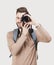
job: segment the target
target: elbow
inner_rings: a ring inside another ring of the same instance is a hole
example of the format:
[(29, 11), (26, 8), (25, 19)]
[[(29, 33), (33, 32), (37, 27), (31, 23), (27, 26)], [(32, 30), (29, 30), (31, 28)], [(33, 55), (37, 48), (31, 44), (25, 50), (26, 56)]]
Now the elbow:
[(10, 53), (14, 56), (18, 55), (17, 54), (16, 52), (12, 50), (12, 53)]
[(47, 38), (46, 42), (47, 41), (48, 44), (52, 39), (51, 37), (48, 38)]
[(17, 53), (16, 49), (12, 47), (11, 52), (12, 55), (15, 56), (17, 55)]

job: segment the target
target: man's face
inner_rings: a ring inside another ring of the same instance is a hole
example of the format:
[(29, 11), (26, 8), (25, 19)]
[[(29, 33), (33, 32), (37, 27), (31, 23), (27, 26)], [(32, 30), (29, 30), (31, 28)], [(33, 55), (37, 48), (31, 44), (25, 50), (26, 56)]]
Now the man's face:
[(16, 23), (18, 27), (22, 27), (22, 24), (21, 19), (22, 15), (26, 14), (24, 13), (26, 12), (20, 13), (19, 11), (16, 15)]

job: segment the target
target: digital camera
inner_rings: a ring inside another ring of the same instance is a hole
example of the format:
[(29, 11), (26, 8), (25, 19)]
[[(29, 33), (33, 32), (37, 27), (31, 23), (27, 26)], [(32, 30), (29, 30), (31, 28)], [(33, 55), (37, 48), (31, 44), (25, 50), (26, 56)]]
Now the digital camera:
[(22, 23), (23, 21), (23, 26), (25, 23), (26, 21), (26, 23), (31, 21), (30, 17), (29, 16), (25, 16), (23, 15), (21, 19)]

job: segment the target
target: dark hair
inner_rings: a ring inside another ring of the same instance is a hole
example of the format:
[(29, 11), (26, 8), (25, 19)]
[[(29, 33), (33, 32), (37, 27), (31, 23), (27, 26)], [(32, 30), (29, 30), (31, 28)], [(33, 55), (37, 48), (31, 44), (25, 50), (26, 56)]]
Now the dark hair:
[(29, 14), (29, 12), (28, 12), (26, 7), (19, 7), (16, 11), (16, 15), (19, 11), (21, 13), (26, 12), (24, 13)]

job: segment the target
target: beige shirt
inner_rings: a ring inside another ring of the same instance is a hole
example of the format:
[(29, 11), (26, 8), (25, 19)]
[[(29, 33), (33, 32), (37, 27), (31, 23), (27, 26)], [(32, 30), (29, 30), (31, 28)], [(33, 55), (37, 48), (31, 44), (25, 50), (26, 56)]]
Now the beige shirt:
[[(33, 41), (31, 37), (28, 37), (24, 43), (21, 49), (20, 50), (17, 55), (12, 55), (12, 65), (37, 65), (37, 59), (35, 46)], [(9, 43), (8, 44), (9, 46), (8, 45), (9, 49), (10, 50), (11, 43)], [(8, 36), (8, 43), (9, 41), (11, 42), (11, 40)], [(13, 34), (11, 31), (11, 36)], [(11, 37), (9, 33), (8, 35)], [(22, 42), (22, 41), (21, 40), (21, 42)]]

